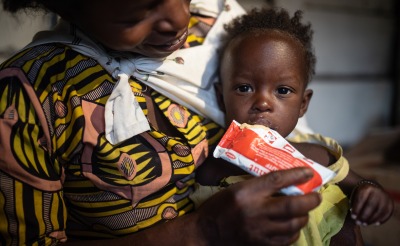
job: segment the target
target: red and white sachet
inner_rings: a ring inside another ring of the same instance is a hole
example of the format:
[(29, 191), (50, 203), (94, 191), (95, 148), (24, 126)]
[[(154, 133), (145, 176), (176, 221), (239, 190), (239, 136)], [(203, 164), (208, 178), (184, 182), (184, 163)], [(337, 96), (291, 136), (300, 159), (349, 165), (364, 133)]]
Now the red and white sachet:
[(238, 166), (254, 176), (259, 176), (277, 170), (284, 170), (299, 167), (310, 167), (314, 170), (314, 174), (313, 178), (301, 185), (286, 187), (280, 191), (287, 195), (293, 195), (304, 194), (312, 191), (316, 191), (323, 185), (336, 176), (335, 172), (307, 158), (297, 150), (284, 138), (277, 132), (265, 126), (257, 125), (240, 124), (235, 121), (233, 121), (220, 141), (213, 154), (215, 158), (221, 158)]

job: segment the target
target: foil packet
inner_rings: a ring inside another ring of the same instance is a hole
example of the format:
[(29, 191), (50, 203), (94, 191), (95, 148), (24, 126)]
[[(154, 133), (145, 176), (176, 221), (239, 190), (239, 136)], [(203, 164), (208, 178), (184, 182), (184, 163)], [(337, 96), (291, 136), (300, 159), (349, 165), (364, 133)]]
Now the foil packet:
[(318, 191), (320, 187), (336, 176), (336, 173), (322, 165), (306, 157), (296, 149), (284, 138), (277, 132), (267, 127), (259, 125), (238, 124), (240, 123), (233, 121), (220, 141), (213, 154), (215, 158), (221, 158), (229, 162), (238, 166), (249, 173), (255, 176), (260, 176), (273, 171), (284, 170), (299, 167), (311, 167), (314, 172), (313, 178), (300, 185), (286, 187), (281, 190), (282, 194), (293, 195), (305, 194), (314, 191)]

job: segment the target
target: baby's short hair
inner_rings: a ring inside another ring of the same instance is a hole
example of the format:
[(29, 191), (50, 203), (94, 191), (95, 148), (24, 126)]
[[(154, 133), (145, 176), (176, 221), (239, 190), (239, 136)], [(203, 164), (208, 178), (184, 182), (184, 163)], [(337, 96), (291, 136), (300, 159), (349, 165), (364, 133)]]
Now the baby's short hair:
[[(316, 59), (312, 44), (312, 39), (313, 33), (310, 23), (306, 24), (301, 23), (303, 12), (299, 10), (295, 12), (293, 17), (290, 16), (287, 10), (280, 8), (272, 8), (268, 9), (264, 8), (261, 9), (255, 8), (248, 13), (236, 18), (225, 26), (227, 34), (224, 38), (222, 47), (226, 48), (229, 42), (239, 36), (249, 33), (262, 33), (266, 31), (273, 30), (279, 31), (299, 41), (304, 49), (307, 71), (307, 82), (311, 81), (312, 77), (315, 73), (315, 67)], [(223, 49), (221, 54), (225, 53)]]

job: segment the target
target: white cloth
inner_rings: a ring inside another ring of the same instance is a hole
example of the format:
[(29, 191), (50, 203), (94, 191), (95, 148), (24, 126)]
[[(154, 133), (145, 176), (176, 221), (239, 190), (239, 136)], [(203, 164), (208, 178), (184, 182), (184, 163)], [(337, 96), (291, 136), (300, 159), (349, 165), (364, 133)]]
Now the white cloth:
[(206, 16), (217, 18), (222, 11), (225, 5), (225, 1), (215, 0), (205, 0), (207, 1), (201, 0), (192, 0), (190, 4), (190, 11), (191, 13), (200, 14)]
[[(132, 94), (132, 90), (129, 84), (129, 78), (127, 74), (123, 73), (118, 74), (119, 80), (115, 86), (105, 106), (105, 119), (109, 120), (105, 125), (106, 138), (113, 144), (118, 143), (126, 139), (127, 137), (136, 135), (146, 131), (150, 130), (147, 118), (145, 116), (136, 99)], [(124, 109), (128, 105), (133, 105), (127, 113), (125, 110), (117, 110), (120, 109)]]
[(210, 118), (222, 126), (224, 125), (224, 114), (218, 107), (215, 90), (213, 84), (217, 76), (218, 60), (218, 50), (221, 37), (224, 33), (223, 25), (236, 17), (245, 13), (244, 9), (234, 0), (193, 0), (191, 4), (191, 11), (216, 16), (221, 12), (202, 45), (190, 48), (178, 50), (163, 60), (138, 56), (133, 54), (121, 53), (108, 53), (99, 45), (71, 25), (61, 20), (54, 30), (39, 32), (27, 47), (48, 43), (62, 43), (83, 54), (96, 60), (118, 81), (114, 87), (113, 91), (105, 106), (106, 139), (112, 144), (116, 144), (142, 132), (150, 129), (148, 122), (143, 113), (131, 90), (128, 90), (130, 76), (139, 80), (167, 97), (205, 117)]

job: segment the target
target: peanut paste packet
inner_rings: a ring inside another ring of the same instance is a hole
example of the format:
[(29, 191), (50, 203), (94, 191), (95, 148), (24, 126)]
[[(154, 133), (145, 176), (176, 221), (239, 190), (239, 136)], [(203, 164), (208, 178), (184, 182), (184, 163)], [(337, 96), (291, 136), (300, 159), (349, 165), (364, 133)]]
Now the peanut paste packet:
[(337, 173), (307, 158), (297, 150), (284, 138), (277, 132), (267, 127), (260, 125), (239, 124), (238, 122), (233, 121), (216, 148), (213, 154), (215, 158), (221, 158), (238, 166), (254, 176), (259, 176), (273, 171), (289, 169), (297, 167), (311, 167), (314, 171), (314, 175), (312, 179), (301, 185), (286, 187), (280, 191), (287, 195), (295, 195), (308, 193), (312, 191), (316, 191), (324, 184), (333, 178)]

